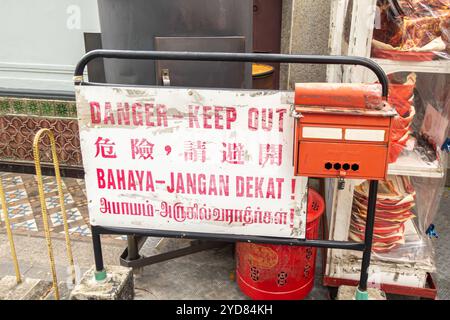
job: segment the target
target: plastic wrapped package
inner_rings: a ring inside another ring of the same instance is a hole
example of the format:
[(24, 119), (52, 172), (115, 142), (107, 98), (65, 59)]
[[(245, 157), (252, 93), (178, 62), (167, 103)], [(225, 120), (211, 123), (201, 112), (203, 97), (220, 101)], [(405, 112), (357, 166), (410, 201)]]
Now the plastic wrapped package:
[[(390, 75), (390, 96), (389, 101), (396, 109), (399, 115), (394, 120), (391, 136), (392, 141), (389, 159), (389, 163), (396, 163), (399, 157), (403, 157), (404, 161), (411, 161), (415, 158), (416, 162), (421, 161), (425, 167), (437, 166), (445, 162), (446, 155), (440, 149), (449, 133), (450, 105), (450, 74), (433, 74), (400, 72)], [(415, 92), (410, 96), (411, 87)]]
[(418, 75), (414, 98), (415, 114), (411, 126), (411, 134), (406, 147), (402, 154), (406, 157), (413, 154), (416, 158), (420, 158), (425, 163), (434, 165), (438, 163), (444, 173), (447, 160), (448, 154), (441, 150), (446, 139), (449, 135), (450, 105), (450, 74), (428, 74), (422, 73)]
[(378, 0), (377, 5), (377, 14), (373, 36), (372, 49), (372, 57), (394, 60), (415, 61), (420, 61), (431, 60), (439, 58), (450, 59), (450, 0)]
[[(389, 176), (387, 181), (380, 181), (376, 207), (376, 215), (374, 228), (373, 249), (373, 259), (381, 261), (403, 263), (409, 263), (425, 265), (429, 267), (433, 266), (434, 252), (432, 244), (426, 233), (426, 223), (437, 211), (437, 206), (433, 206), (429, 200), (438, 198), (441, 193), (438, 185), (433, 186), (426, 183), (424, 185), (424, 180), (405, 176)], [(364, 239), (365, 221), (368, 192), (368, 181), (356, 186), (353, 202), (349, 233), (349, 240), (360, 242)], [(435, 183), (442, 183), (442, 179), (431, 179)], [(423, 194), (423, 189), (429, 190)]]
[[(434, 219), (438, 210), (446, 179), (423, 177), (389, 176), (388, 180), (380, 183), (376, 209), (377, 209), (374, 232), (373, 245), (373, 259), (381, 261), (420, 265), (434, 267), (434, 249), (430, 238), (426, 231)], [(365, 182), (355, 188), (355, 192), (350, 223), (349, 236), (350, 240), (361, 242), (363, 238), (360, 233), (364, 230), (368, 184)], [(436, 225), (437, 233), (440, 226)]]
[[(442, 197), (446, 179), (440, 179), (425, 177), (411, 177), (411, 180), (415, 188), (417, 194), (416, 201), (416, 211), (421, 213), (417, 217), (417, 222), (421, 229), (421, 233), (425, 234), (428, 228), (433, 222), (437, 212), (439, 208), (440, 202)], [(439, 231), (439, 226), (436, 226), (438, 233)]]
[[(389, 101), (396, 109), (399, 115), (394, 121), (394, 129), (391, 136), (393, 149), (400, 145), (397, 155), (391, 150), (392, 163), (396, 164), (399, 158), (405, 166), (413, 166), (420, 163), (409, 176), (388, 175), (388, 181), (380, 181), (374, 232), (373, 249), (373, 256), (376, 260), (404, 263), (418, 263), (424, 265), (433, 265), (433, 250), (432, 241), (427, 234), (427, 229), (433, 221), (438, 210), (445, 183), (445, 174), (448, 154), (442, 151), (441, 147), (449, 133), (450, 105), (450, 74), (400, 73), (390, 74), (390, 96)], [(349, 240), (362, 241), (364, 233), (367, 204), (368, 182), (355, 186), (349, 232)], [(428, 177), (430, 168), (434, 168), (434, 177)]]
[[(401, 245), (405, 244), (405, 224), (415, 217), (412, 210), (415, 204), (415, 191), (408, 177), (392, 176), (385, 181), (381, 181), (379, 187), (376, 206), (376, 214), (374, 226), (373, 252), (387, 252)], [(365, 223), (367, 212), (367, 208), (369, 184), (367, 181), (355, 187), (349, 236), (352, 240), (359, 241), (364, 241)]]
[(413, 131), (419, 133), (433, 146), (437, 149), (441, 147), (448, 135), (449, 130), (450, 108), (450, 74), (424, 74), (420, 74), (417, 80), (416, 93), (414, 97), (414, 104), (421, 107), (416, 110), (416, 114), (413, 121), (412, 126)]
[(421, 107), (418, 108), (411, 127), (413, 132), (414, 151), (420, 154), (425, 161), (437, 161), (442, 164), (442, 171), (444, 175), (442, 178), (418, 177), (412, 177), (412, 181), (415, 186), (418, 195), (417, 200), (419, 225), (423, 227), (423, 233), (433, 221), (439, 206), (440, 201), (444, 188), (446, 179), (445, 175), (447, 171), (445, 166), (448, 162), (448, 153), (441, 150), (443, 145), (450, 132), (450, 74), (419, 74), (416, 90), (415, 104)]

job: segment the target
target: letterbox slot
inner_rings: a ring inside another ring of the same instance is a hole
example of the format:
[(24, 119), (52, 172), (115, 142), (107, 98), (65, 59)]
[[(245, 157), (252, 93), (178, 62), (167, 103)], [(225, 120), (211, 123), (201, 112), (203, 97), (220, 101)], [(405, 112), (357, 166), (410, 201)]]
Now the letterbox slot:
[[(376, 178), (383, 177), (386, 170), (386, 161), (379, 161), (387, 157), (388, 146), (379, 144), (363, 145), (358, 143), (322, 142), (310, 141), (303, 141), (298, 144), (296, 170), (298, 175), (316, 177), (341, 177), (345, 172), (345, 178), (352, 179), (365, 179), (373, 177)], [(367, 156), (369, 154), (373, 156)]]

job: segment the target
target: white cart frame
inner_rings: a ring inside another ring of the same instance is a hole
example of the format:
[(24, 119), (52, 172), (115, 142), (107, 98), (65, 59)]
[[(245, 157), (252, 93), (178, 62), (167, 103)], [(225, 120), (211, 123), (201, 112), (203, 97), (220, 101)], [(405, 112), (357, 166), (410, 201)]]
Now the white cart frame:
[[(376, 0), (332, 0), (331, 7), (329, 48), (331, 55), (355, 55), (369, 58), (371, 54), (371, 45), (377, 10)], [(363, 181), (352, 180), (347, 182), (344, 190), (338, 190), (335, 180), (327, 179), (326, 188), (327, 211), (330, 222), (329, 237), (335, 240), (346, 240), (348, 237), (353, 199), (354, 187)], [(378, 273), (376, 281), (382, 284), (408, 286), (420, 288), (426, 287), (429, 282), (429, 272), (433, 271), (433, 266), (426, 263), (414, 267), (382, 263), (373, 260), (371, 265), (373, 274)], [(401, 156), (397, 161), (389, 166), (388, 174), (439, 178), (443, 179), (447, 163), (437, 162), (433, 165), (414, 158)], [(384, 70), (388, 74), (398, 72), (413, 72), (450, 74), (450, 60), (441, 60), (421, 62), (409, 62), (393, 61), (382, 59), (374, 59)], [(329, 249), (327, 253), (325, 272), (325, 277), (353, 280), (359, 271), (357, 264), (360, 259), (350, 260), (348, 254), (341, 250)], [(353, 66), (327, 66), (327, 81), (332, 82), (371, 82), (376, 80), (371, 75), (361, 68)], [(341, 212), (337, 216), (336, 212)]]

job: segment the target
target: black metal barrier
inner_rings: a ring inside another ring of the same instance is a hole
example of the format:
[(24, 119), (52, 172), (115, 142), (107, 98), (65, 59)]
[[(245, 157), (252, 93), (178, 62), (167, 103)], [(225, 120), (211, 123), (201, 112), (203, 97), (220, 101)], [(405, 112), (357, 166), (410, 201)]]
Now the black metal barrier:
[[(97, 273), (105, 273), (104, 268), (100, 235), (105, 234), (113, 234), (126, 235), (134, 237), (143, 236), (196, 239), (226, 242), (234, 242), (238, 241), (256, 243), (268, 243), (273, 244), (309, 247), (330, 248), (362, 251), (363, 253), (358, 291), (365, 294), (367, 299), (367, 289), (368, 269), (370, 262), (372, 244), (378, 181), (371, 179), (370, 184), (364, 242), (360, 243), (355, 242), (307, 239), (295, 239), (260, 236), (251, 236), (170, 231), (133, 229), (129, 228), (118, 228), (98, 226), (91, 226), (96, 269)], [(84, 55), (77, 65), (74, 74), (75, 85), (124, 86), (123, 84), (118, 85), (83, 82), (83, 75), (86, 65), (95, 58), (165, 60), (235, 62), (261, 62), (292, 63), (356, 65), (367, 67), (375, 73), (382, 87), (382, 95), (386, 100), (388, 96), (388, 79), (382, 68), (372, 60), (361, 57), (338, 56), (300, 55), (243, 53), (213, 53), (191, 52), (143, 51), (101, 50), (95, 50)], [(138, 257), (137, 241), (129, 241), (128, 251), (121, 256), (123, 260), (130, 257)], [(146, 263), (129, 263), (128, 266), (142, 266)]]

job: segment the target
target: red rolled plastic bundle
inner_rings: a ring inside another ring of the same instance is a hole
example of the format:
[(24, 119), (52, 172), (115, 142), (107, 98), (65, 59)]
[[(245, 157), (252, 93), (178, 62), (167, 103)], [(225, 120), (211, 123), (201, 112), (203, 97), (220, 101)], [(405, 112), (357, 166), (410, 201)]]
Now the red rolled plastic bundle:
[(396, 140), (391, 141), (391, 143), (389, 149), (388, 159), (388, 163), (392, 163), (396, 162), (404, 148), (406, 147), (406, 144), (409, 138), (409, 131), (407, 131), (402, 137)]
[(392, 125), (390, 139), (391, 137), (391, 143), (388, 158), (388, 162), (391, 163), (396, 162), (398, 158), (403, 150), (409, 137), (409, 129), (415, 114), (415, 110), (413, 104), (413, 96), (416, 80), (416, 75), (412, 73), (407, 76), (406, 81), (402, 84), (391, 83), (389, 86), (389, 96), (388, 101), (396, 110), (399, 115), (394, 117)]
[[(374, 223), (373, 244), (373, 251), (380, 253), (387, 252), (404, 243), (405, 224), (415, 217), (411, 210), (415, 204), (414, 196), (415, 192), (408, 177), (396, 176), (389, 176), (387, 181), (380, 181), (378, 194), (376, 204), (376, 214)], [(364, 241), (365, 223), (367, 215), (368, 189), (368, 181), (355, 187), (352, 209), (349, 233), (349, 239), (356, 241)]]
[(405, 147), (406, 146), (396, 143), (391, 143), (388, 156), (388, 163), (392, 163), (396, 162), (401, 153)]
[(381, 109), (383, 106), (381, 84), (344, 83), (297, 83), (295, 86), (295, 104), (298, 105), (336, 107), (363, 108), (368, 109)]

